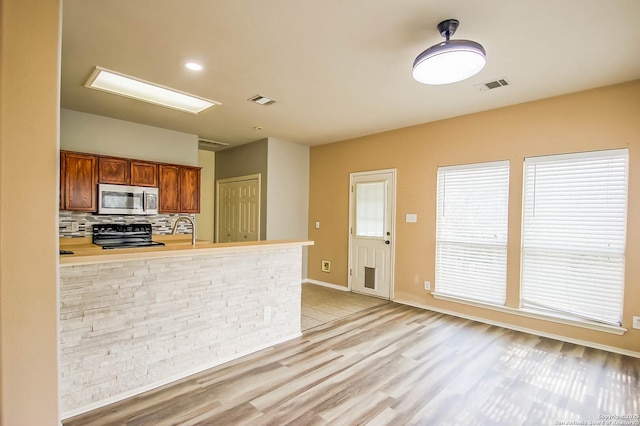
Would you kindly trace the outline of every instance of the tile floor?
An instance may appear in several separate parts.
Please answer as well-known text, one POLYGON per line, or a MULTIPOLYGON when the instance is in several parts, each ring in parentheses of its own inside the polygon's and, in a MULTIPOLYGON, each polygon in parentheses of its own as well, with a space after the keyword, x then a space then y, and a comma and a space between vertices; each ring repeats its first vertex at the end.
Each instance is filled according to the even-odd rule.
POLYGON ((301 326, 304 331, 322 324, 342 318, 346 316, 374 306, 381 305, 390 301, 378 298, 330 288, 308 283, 302 283, 302 319, 301 326))

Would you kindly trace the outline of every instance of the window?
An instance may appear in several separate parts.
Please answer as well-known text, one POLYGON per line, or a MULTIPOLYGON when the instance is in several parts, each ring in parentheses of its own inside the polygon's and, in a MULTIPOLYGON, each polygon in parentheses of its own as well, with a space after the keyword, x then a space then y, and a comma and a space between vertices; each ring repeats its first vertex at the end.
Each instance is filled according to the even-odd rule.
POLYGON ((356 221, 355 219, 356 236, 361 237, 372 237, 383 238, 385 216, 386 184, 383 180, 379 182, 372 182, 356 183, 355 187, 356 195, 356 221))
POLYGON ((506 288, 506 251, 508 219, 509 165, 506 161, 459 166, 440 167, 438 171, 436 253, 436 293, 495 304, 504 305, 506 288))
POLYGON ((561 315, 588 319, 611 324, 620 324, 624 278, 627 202, 628 149, 548 156, 525 159, 522 252, 521 303, 523 307, 538 309, 561 315))

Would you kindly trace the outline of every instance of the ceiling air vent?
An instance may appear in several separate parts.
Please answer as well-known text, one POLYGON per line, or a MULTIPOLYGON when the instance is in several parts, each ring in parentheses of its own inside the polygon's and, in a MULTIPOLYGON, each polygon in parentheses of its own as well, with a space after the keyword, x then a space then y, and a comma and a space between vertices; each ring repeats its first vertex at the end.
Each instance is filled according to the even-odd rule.
POLYGON ((276 101, 270 98, 260 95, 256 95, 252 97, 248 99, 248 100, 260 105, 270 105, 275 103, 276 101))
POLYGON ((505 78, 500 79, 481 84, 475 86, 481 91, 487 91, 495 89, 502 87, 509 86, 510 82, 505 78))
POLYGON ((227 143, 200 138, 199 137, 198 142, 199 143, 198 148, 202 150, 215 151, 221 149, 221 148, 230 145, 227 143))

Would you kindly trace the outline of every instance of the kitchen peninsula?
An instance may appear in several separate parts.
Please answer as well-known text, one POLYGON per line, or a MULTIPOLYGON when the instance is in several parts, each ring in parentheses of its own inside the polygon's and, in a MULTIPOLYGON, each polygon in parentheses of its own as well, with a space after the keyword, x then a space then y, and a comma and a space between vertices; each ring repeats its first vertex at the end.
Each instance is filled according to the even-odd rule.
POLYGON ((269 241, 217 244, 203 242, 192 245, 190 239, 161 236, 166 246, 140 249, 104 250, 83 241, 65 241, 60 248, 69 249, 75 254, 60 256, 60 393, 62 416, 67 417, 128 397, 300 335, 300 306, 302 247, 314 244, 309 241, 269 241))

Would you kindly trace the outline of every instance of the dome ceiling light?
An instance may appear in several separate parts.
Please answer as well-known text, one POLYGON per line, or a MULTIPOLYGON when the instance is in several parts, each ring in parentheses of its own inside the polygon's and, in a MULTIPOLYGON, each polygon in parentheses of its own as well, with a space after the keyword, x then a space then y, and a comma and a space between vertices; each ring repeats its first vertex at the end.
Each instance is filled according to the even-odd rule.
POLYGON ((486 60, 486 53, 483 47, 477 42, 466 40, 450 40, 459 25, 459 21, 455 19, 448 19, 439 23, 437 27, 441 35, 447 40, 430 47, 421 53, 415 60, 413 66, 413 78, 421 83, 433 85, 440 85, 452 83, 464 80, 476 74, 484 67, 486 60))

